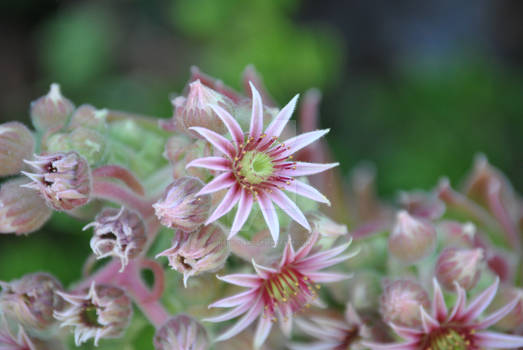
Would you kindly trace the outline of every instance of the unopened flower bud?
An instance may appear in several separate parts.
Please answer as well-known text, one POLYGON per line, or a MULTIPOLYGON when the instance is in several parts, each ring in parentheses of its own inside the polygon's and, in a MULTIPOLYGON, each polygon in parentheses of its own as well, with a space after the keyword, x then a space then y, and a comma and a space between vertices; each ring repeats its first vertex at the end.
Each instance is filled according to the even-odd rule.
POLYGON ((412 217, 405 211, 400 211, 397 216, 396 222, 390 234, 388 242, 390 253, 404 263, 413 263, 418 261, 429 255, 435 249, 436 236, 436 232, 432 224, 426 221, 412 217))
POLYGON ((511 312, 495 324, 496 328, 503 331, 508 332, 514 331, 523 325, 523 289, 514 287, 507 285, 502 285, 488 309, 493 312, 510 303, 516 298, 518 302, 511 312))
POLYGON ((64 126, 74 109, 73 103, 62 95, 58 84, 51 84, 49 93, 32 102, 30 111, 32 122, 36 129, 41 130, 56 129, 64 126))
POLYGON ((72 116, 70 121, 69 128, 73 129, 79 127, 85 127, 101 131, 105 129, 106 125, 106 119, 108 112, 106 109, 98 110, 94 107, 90 105, 85 104, 77 108, 74 112, 72 116))
POLYGON ((176 180, 167 187, 164 193, 163 198, 153 205, 156 215, 164 226, 171 228, 177 228, 189 232, 198 228, 207 218, 211 203, 211 199, 210 195, 196 195, 204 186, 201 180, 193 177, 183 177, 176 180))
POLYGON ((183 160, 183 158, 188 151, 192 148, 193 140, 185 135, 181 134, 177 134, 170 137, 167 141, 165 145, 165 149, 163 155, 170 163, 174 165, 178 162, 183 160))
POLYGON ((483 250, 479 248, 475 249, 460 249, 453 247, 446 247, 441 253, 436 263, 435 273, 438 280, 447 290, 455 290, 455 286, 454 283, 456 282, 467 291, 475 287, 480 277, 484 264, 484 257, 483 250))
POLYGON ((180 178, 184 176, 192 176, 198 178, 203 181, 207 179, 209 175, 209 170, 204 168, 194 167, 186 168, 186 165, 192 161, 199 158, 206 157, 211 155, 211 148, 208 142, 201 140, 196 140, 191 143, 185 150, 178 155, 179 157, 177 161, 171 160, 171 165, 172 163, 174 167, 173 172, 173 178, 176 179, 180 178))
POLYGON ((232 111, 232 102, 227 97, 216 91, 202 84, 199 79, 190 83, 187 97, 177 97, 172 102, 175 109, 173 118, 175 126, 177 130, 195 137, 200 137, 200 135, 190 130, 191 127, 204 127, 220 134, 225 133, 226 127, 218 116, 211 107, 211 105, 219 106, 230 112, 232 111))
POLYGON ((54 317, 60 321, 60 327, 70 326, 74 328, 74 333, 75 343, 77 346, 94 337, 94 343, 96 347, 101 338, 115 338, 120 337, 132 318, 132 307, 130 298, 126 295, 125 291, 117 287, 106 285, 97 285, 93 282, 89 289, 80 294, 59 293, 68 305, 63 311, 54 311, 54 317))
POLYGON ((9 122, 7 123, 0 124, 0 176, 12 175, 20 172, 24 167, 23 159, 28 159, 32 156, 35 144, 32 134, 26 126, 18 122, 9 122))
POLYGON ((419 191, 414 191, 412 192, 401 192, 399 201, 401 204, 411 215, 431 220, 439 219, 444 213, 446 209, 444 202, 439 199, 435 193, 427 193, 419 191))
POLYGON ((222 229, 217 225, 212 224, 207 226, 203 226, 198 230, 190 233, 179 230, 176 231, 172 247, 157 255, 157 257, 164 256, 168 257, 169 265, 174 269, 184 274, 184 284, 186 287, 188 278, 205 272, 214 272, 223 267, 230 252, 226 237, 222 229))
POLYGON ((207 350, 209 347, 209 339, 205 328, 196 320, 189 316, 182 314, 180 314, 169 319, 155 334, 154 341, 155 350, 207 350))
POLYGON ((146 242, 145 225, 139 214, 123 207, 121 209, 109 208, 103 209, 96 217, 95 221, 84 227, 84 230, 90 227, 94 227, 94 234, 90 242, 91 248, 98 259, 104 258, 110 256, 118 257, 121 261, 122 271, 128 263, 129 259, 133 259, 141 253, 144 248, 146 242))
POLYGON ((406 327, 416 327, 421 325, 421 320, 420 305, 426 309, 430 306, 429 296, 422 286, 417 283, 407 280, 397 280, 397 281, 386 283, 384 287, 384 291, 380 300, 380 312, 386 322, 406 327))
POLYGON ((35 160, 26 162, 32 166, 36 171, 36 173, 22 172, 27 176, 34 182, 23 186, 39 191, 50 207, 56 210, 63 211, 74 209, 87 203, 91 192, 91 176, 89 166, 86 160, 75 152, 69 152, 67 153, 55 153, 47 155, 35 156, 35 160))
POLYGON ((47 328, 55 323, 53 316, 54 310, 61 310, 63 306, 63 301, 58 294, 62 289, 60 282, 51 275, 43 273, 35 273, 24 276, 19 280, 8 283, 0 282, 0 286, 3 290, 0 294, 0 308, 7 316, 12 318, 24 326, 42 330, 47 328))
POLYGON ((0 233, 7 233, 26 234, 37 230, 50 218, 52 211, 38 193, 30 189, 21 186, 29 184, 27 179, 20 177, 8 181, 2 184, 0 188, 0 233))

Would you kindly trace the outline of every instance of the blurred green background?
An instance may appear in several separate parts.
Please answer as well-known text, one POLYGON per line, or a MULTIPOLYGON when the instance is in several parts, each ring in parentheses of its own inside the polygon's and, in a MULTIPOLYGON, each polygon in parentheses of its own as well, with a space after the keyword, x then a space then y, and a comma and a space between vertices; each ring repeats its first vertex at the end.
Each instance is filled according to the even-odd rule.
MULTIPOLYGON (((280 104, 313 86, 323 91, 321 126, 333 129, 327 139, 345 175, 361 160, 375 162, 378 172, 378 188, 381 195, 392 198, 399 189, 432 188, 441 175, 447 175, 455 185, 470 167, 476 152, 484 152, 493 164, 505 171, 520 191, 523 187, 523 2, 516 0, 430 0, 422 3, 412 0, 387 1, 205 0, 153 1, 149 0, 105 1, 64 1, 22 0, 0 2, 0 75, 2 79, 0 99, 0 121, 19 120, 28 123, 29 102, 46 93, 50 82, 60 82, 64 94, 78 105, 84 103, 164 117, 173 114, 169 96, 182 90, 189 76, 189 67, 193 65, 239 89, 241 71, 252 62, 262 75, 269 90, 280 104)), ((9 280, 29 271, 50 270, 67 285, 79 276, 82 262, 89 253, 88 235, 80 233, 81 223, 67 221, 67 232, 57 226, 56 217, 42 232, 26 237, 0 236, 0 279, 9 280)))

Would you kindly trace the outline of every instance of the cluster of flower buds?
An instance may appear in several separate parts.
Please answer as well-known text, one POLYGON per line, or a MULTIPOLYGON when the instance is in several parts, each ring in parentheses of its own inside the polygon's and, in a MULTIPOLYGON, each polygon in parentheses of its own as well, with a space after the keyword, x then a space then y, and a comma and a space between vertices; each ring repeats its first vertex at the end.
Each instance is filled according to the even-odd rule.
MULTIPOLYGON (((307 92, 300 105, 301 134, 289 138, 287 125, 299 103, 297 95, 279 110, 251 66, 244 73, 243 94, 194 69, 183 96, 175 97, 173 118, 165 122, 113 110, 99 110, 89 105, 76 106, 62 95, 57 84, 30 106, 34 132, 16 121, 0 125, 0 176, 17 176, 3 181, 0 187, 0 233, 24 234, 38 230, 55 211, 91 222, 83 229, 94 228, 90 244, 93 253, 85 263, 84 278, 65 292, 58 280, 45 273, 30 274, 9 283, 0 282, 0 350, 62 350, 65 346, 63 327, 72 331, 77 347, 93 339, 95 347, 105 338, 122 338, 131 321, 135 305, 157 330, 152 341, 156 350, 268 349, 445 350, 523 348, 523 326, 522 255, 523 201, 502 173, 480 156, 462 191, 455 191, 445 180, 433 191, 402 192, 397 206, 379 201, 375 189, 375 169, 366 165, 353 172, 351 194, 347 198, 340 178, 327 171, 336 167, 325 145, 315 143, 330 130, 317 130, 319 92, 307 92), (216 316, 207 308, 230 308, 216 316), (226 330, 218 324, 238 319, 226 330), (107 263, 96 263, 96 258, 111 258, 107 263), (185 288, 176 289, 181 275, 185 288), (433 284, 431 298, 427 291, 430 280, 433 284), (283 248, 278 245, 282 236, 287 240, 283 248), (346 252, 353 241, 357 249, 346 252), (165 274, 169 267, 179 272, 165 274), (206 330, 199 320, 210 323, 206 330), (491 326, 506 334, 490 331, 491 326)), ((107 345, 117 350, 134 346, 117 340, 107 345)), ((132 322, 133 333, 145 323, 132 322)))
POLYGON ((130 322, 132 314, 131 300, 122 289, 114 286, 106 285, 97 285, 93 282, 90 288, 80 293, 73 293, 57 292, 65 301, 67 305, 63 311, 54 311, 54 317, 60 321, 60 327, 73 327, 75 342, 77 346, 92 338, 94 339, 94 344, 97 345, 100 339, 120 337, 130 322))
POLYGON ((146 242, 145 225, 140 215, 132 210, 122 207, 121 209, 109 208, 103 209, 96 217, 95 221, 84 227, 84 231, 92 226, 94 232, 90 242, 91 248, 98 259, 113 256, 119 258, 121 262, 121 272, 128 264, 130 259, 137 257, 143 250, 146 242))

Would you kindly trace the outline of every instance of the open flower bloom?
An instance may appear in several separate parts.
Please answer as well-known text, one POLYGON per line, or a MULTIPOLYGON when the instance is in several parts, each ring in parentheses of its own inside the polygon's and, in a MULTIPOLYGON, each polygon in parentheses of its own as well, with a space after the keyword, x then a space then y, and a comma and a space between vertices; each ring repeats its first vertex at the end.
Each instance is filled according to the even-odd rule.
POLYGON ((219 316, 205 320, 211 322, 220 322, 232 319, 240 315, 246 313, 236 324, 216 339, 218 341, 229 339, 244 330, 259 316, 259 320, 254 339, 254 347, 258 348, 262 345, 269 334, 273 322, 279 320, 282 329, 286 335, 290 335, 293 314, 311 305, 318 297, 317 291, 320 287, 318 283, 339 281, 350 277, 343 274, 318 271, 348 259, 357 253, 351 253, 340 256, 350 244, 349 242, 329 250, 310 253, 318 238, 318 233, 313 233, 309 240, 295 253, 290 239, 286 245, 281 260, 275 268, 260 266, 253 261, 253 265, 257 274, 236 274, 218 277, 221 280, 236 285, 249 288, 245 292, 220 300, 210 305, 210 307, 233 307, 230 311, 219 316))
POLYGON ((351 304, 348 303, 345 314, 345 320, 340 320, 331 318, 315 316, 307 320, 303 319, 297 319, 296 322, 299 328, 303 330, 306 334, 310 335, 318 339, 318 341, 305 344, 299 343, 294 343, 289 346, 292 350, 361 350, 365 348, 361 343, 362 338, 370 338, 370 331, 369 327, 365 325, 356 311, 351 304))
POLYGON ((245 223, 255 201, 258 201, 262 214, 276 243, 279 236, 279 223, 273 202, 289 215, 293 219, 310 231, 310 226, 300 209, 282 190, 290 191, 319 202, 329 204, 327 198, 314 188, 293 178, 319 173, 338 165, 338 163, 322 164, 292 161, 293 154, 326 134, 329 130, 319 130, 303 134, 292 138, 283 143, 277 140, 291 117, 296 104, 297 96, 292 99, 277 115, 263 132, 263 105, 260 95, 255 87, 251 84, 253 98, 250 131, 246 135, 236 120, 224 109, 215 105, 211 106, 226 126, 233 140, 231 141, 211 130, 200 127, 191 127, 224 155, 200 158, 189 163, 186 167, 201 167, 222 173, 216 177, 199 191, 199 195, 211 193, 228 188, 227 193, 205 224, 215 221, 227 213, 238 203, 238 208, 231 229, 229 238, 237 234, 245 223))
POLYGON ((420 307, 422 318, 422 328, 408 328, 390 324, 397 334, 406 339, 404 343, 379 344, 375 343, 366 343, 365 345, 374 350, 467 350, 520 348, 523 344, 523 337, 492 332, 485 330, 496 323, 509 313, 519 303, 516 299, 481 320, 477 319, 492 301, 498 289, 499 279, 475 298, 467 306, 465 290, 456 283, 457 299, 453 308, 449 313, 445 303, 441 289, 436 279, 434 279, 434 292, 431 315, 426 312, 424 308, 420 307))

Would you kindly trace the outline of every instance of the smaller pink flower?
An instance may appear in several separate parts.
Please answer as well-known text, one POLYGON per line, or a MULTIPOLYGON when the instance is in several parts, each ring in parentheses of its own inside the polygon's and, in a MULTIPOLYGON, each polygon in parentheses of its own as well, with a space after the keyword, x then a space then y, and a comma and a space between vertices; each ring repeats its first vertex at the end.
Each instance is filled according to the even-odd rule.
POLYGON ((478 318, 492 301, 497 291, 499 283, 499 278, 489 287, 481 293, 467 305, 465 290, 456 284, 457 294, 457 300, 449 314, 439 283, 434 278, 434 293, 431 314, 427 313, 424 308, 420 306, 422 322, 422 327, 402 327, 391 323, 390 325, 398 335, 404 338, 406 342, 385 344, 364 342, 365 345, 374 350, 468 350, 520 348, 523 344, 523 337, 492 332, 486 330, 507 315, 515 306, 520 301, 516 298, 506 305, 493 313, 479 320, 478 318))
POLYGON ((325 251, 311 252, 320 234, 314 232, 309 240, 295 253, 290 239, 286 245, 282 258, 278 265, 274 267, 265 267, 252 262, 257 274, 236 274, 219 277, 223 281, 236 285, 248 288, 245 292, 220 300, 210 305, 210 307, 233 308, 232 310, 219 316, 207 319, 210 322, 223 322, 245 314, 235 325, 218 337, 217 341, 229 339, 242 331, 259 318, 254 341, 254 347, 258 348, 262 345, 269 334, 273 323, 279 320, 283 332, 288 336, 291 331, 293 314, 307 308, 313 303, 317 303, 319 284, 343 280, 350 277, 344 274, 329 272, 319 272, 325 268, 337 264, 354 256, 357 252, 339 256, 350 246, 350 242, 325 251))
POLYGON ((195 319, 185 314, 182 314, 171 317, 156 333, 154 339, 155 350, 207 350, 209 347, 209 340, 208 335, 204 327, 195 319))

